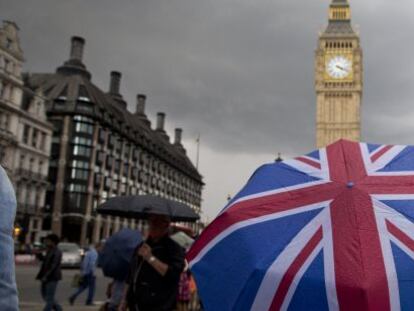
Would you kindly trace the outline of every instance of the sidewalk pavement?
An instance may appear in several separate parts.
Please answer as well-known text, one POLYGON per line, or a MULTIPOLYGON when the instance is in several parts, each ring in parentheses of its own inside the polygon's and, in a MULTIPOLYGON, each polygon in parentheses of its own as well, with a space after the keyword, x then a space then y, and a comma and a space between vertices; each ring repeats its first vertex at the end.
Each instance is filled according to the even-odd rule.
MULTIPOLYGON (((92 306, 87 306, 80 304, 76 304, 72 306, 71 306, 67 303, 62 303, 61 305, 64 311, 98 311, 101 306, 104 302, 95 302, 96 305, 92 306)), ((45 304, 26 302, 20 302, 19 307, 20 307, 20 311, 42 311, 45 304)))

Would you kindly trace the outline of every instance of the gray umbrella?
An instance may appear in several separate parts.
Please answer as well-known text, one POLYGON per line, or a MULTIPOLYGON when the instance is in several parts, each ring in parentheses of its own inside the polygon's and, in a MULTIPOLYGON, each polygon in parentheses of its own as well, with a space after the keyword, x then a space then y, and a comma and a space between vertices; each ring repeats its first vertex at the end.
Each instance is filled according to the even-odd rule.
POLYGON ((193 244, 194 240, 194 239, 190 237, 186 234, 183 232, 180 231, 176 233, 172 235, 171 234, 171 239, 173 240, 182 247, 182 248, 187 249, 193 244))
POLYGON ((170 217, 172 221, 182 221, 195 222, 200 218, 191 207, 182 203, 157 196, 153 195, 136 195, 134 196, 121 196, 112 198, 107 201, 98 207, 97 212, 101 214, 131 218, 145 218, 150 214, 165 215, 170 217))

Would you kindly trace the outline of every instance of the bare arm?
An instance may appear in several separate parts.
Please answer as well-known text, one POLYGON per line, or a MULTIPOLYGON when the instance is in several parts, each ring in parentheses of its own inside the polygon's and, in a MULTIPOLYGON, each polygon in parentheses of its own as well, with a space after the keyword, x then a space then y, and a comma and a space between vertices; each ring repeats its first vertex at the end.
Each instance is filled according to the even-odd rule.
POLYGON ((152 256, 149 258, 145 260, 160 274, 160 275, 165 276, 169 268, 169 266, 158 259, 154 256, 152 256))
POLYGON ((147 261, 161 276, 165 276, 168 270, 168 265, 161 261, 157 258, 153 256, 151 248, 148 244, 144 243, 139 249, 138 251, 138 255, 142 256, 146 262, 147 261))

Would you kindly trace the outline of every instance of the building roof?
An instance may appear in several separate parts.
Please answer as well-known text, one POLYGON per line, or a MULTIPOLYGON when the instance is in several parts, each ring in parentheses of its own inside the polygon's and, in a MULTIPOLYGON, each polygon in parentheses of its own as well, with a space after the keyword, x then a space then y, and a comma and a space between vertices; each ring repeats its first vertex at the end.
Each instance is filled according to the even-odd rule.
POLYGON ((165 132, 152 129, 151 124, 144 113, 132 113, 126 109, 126 105, 110 94, 106 93, 91 82, 91 75, 80 59, 71 59, 56 69, 56 73, 44 73, 28 74, 26 78, 27 86, 33 88, 41 88, 48 99, 48 115, 84 115, 96 120, 105 127, 109 128, 146 149, 185 174, 202 184, 202 177, 189 159, 182 144, 172 144, 165 132))
POLYGON ((324 33, 324 35, 341 35, 339 36, 345 35, 349 35, 353 36, 357 34, 355 32, 353 29, 350 21, 346 21, 330 20, 328 25, 324 33))

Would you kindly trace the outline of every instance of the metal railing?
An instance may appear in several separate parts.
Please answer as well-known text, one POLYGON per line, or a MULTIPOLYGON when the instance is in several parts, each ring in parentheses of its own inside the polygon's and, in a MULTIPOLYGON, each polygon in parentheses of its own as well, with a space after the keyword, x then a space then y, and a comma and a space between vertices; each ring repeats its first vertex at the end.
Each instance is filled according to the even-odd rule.
POLYGON ((35 181, 42 182, 47 182, 47 175, 42 174, 37 172, 34 172, 30 170, 19 168, 18 170, 17 168, 16 175, 19 176, 21 178, 35 181))
POLYGON ((40 210, 40 207, 39 207, 35 205, 22 203, 18 203, 17 208, 17 212, 21 214, 26 214, 33 215, 37 214, 35 213, 40 210))

